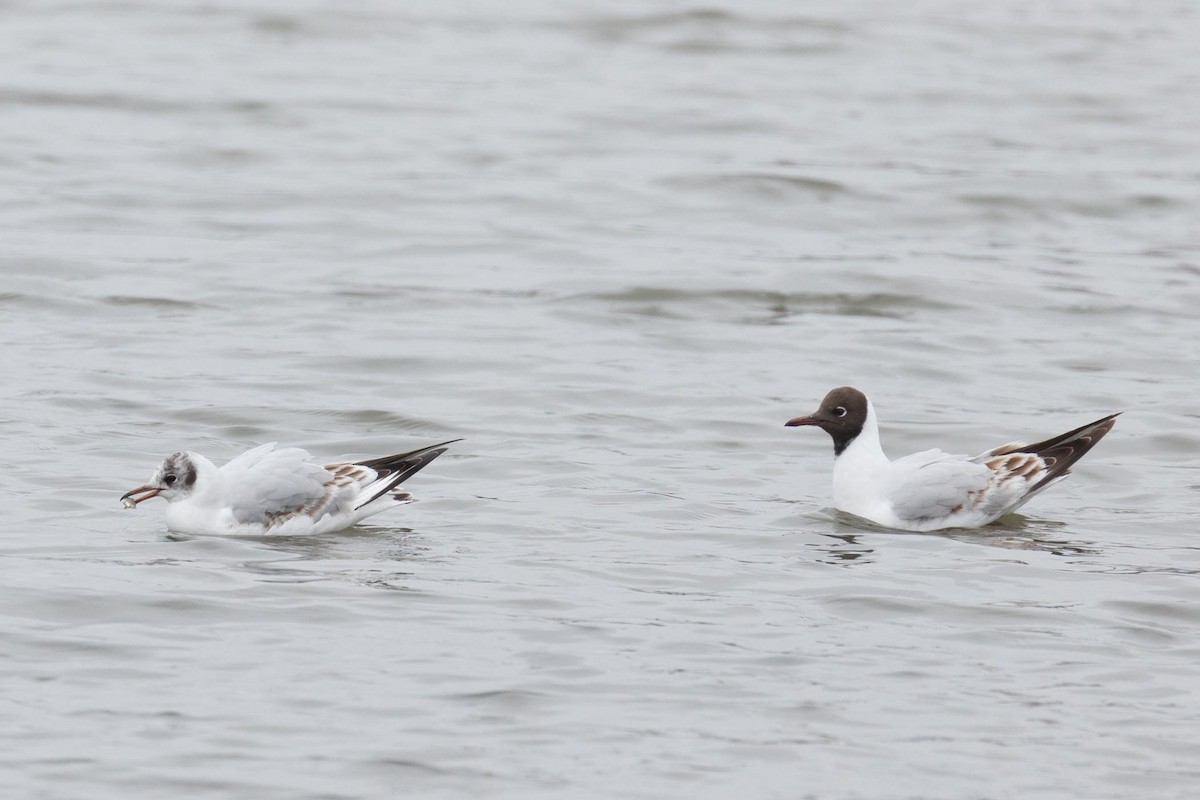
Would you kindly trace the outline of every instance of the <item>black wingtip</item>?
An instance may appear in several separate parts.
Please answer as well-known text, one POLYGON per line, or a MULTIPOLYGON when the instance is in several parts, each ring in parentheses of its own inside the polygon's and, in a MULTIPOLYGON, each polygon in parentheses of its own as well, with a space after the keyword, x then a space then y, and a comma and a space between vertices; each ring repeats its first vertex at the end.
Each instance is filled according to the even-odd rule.
POLYGON ((418 472, 447 450, 449 445, 464 440, 460 438, 420 448, 404 453, 357 462, 362 466, 372 469, 382 478, 388 478, 384 487, 364 503, 360 503, 357 507, 361 508, 391 491, 418 472))
POLYGON ((1068 473, 1070 468, 1097 444, 1114 427, 1116 418, 1123 412, 1117 412, 1056 437, 1035 444, 1020 448, 1021 452, 1034 453, 1044 460, 1048 466, 1047 472, 1034 488, 1046 485, 1051 481, 1068 473))
POLYGON ((425 461, 426 464, 438 455, 446 450, 450 445, 464 440, 460 438, 419 448, 404 453, 392 455, 356 462, 361 465, 380 472, 385 471, 390 472, 403 467, 409 462, 435 450, 439 452, 425 461))

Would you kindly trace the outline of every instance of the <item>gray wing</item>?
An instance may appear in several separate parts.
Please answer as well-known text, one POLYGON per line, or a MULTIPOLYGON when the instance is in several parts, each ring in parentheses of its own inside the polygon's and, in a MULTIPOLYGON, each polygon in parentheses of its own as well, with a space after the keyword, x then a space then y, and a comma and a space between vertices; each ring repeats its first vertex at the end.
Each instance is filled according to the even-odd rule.
POLYGON ((340 487, 335 484, 333 475, 320 465, 312 461, 309 452, 296 448, 277 449, 274 442, 245 452, 221 468, 227 498, 234 517, 240 524, 260 523, 269 526, 301 513, 319 518, 335 500, 340 487))
POLYGON ((975 506, 992 480, 993 472, 988 466, 972 461, 969 457, 948 454, 939 450, 928 450, 893 461, 889 501, 894 511, 901 519, 913 521, 946 516, 975 506))

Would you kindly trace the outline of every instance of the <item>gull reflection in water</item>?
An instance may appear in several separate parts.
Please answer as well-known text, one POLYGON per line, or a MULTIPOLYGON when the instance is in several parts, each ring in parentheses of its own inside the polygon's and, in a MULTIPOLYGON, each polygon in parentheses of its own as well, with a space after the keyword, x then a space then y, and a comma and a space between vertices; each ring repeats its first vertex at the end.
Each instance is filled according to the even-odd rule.
POLYGON ((846 566, 875 562, 873 555, 880 546, 880 540, 870 534, 951 538, 960 542, 1012 550, 1039 551, 1065 557, 1098 555, 1101 551, 1090 542, 1072 541, 1061 537, 1060 529, 1067 527, 1065 522, 1035 520, 1019 515, 1010 515, 988 526, 978 529, 956 529, 927 532, 917 532, 893 530, 843 512, 827 508, 826 517, 833 532, 820 534, 821 539, 807 544, 821 552, 821 561, 835 565, 846 566))

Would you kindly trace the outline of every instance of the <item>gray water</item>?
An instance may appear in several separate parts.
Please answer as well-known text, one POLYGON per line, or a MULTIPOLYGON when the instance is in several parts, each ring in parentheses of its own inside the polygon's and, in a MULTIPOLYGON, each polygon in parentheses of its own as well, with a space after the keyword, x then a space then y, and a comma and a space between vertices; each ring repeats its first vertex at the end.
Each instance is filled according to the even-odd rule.
POLYGON ((4 361, 0 789, 7 798, 947 798, 1194 798, 1200 790, 1200 500, 1197 351, 1200 334, 1200 63, 1192 3, 411 3, 251 1, 197 4, 12 2, 0 6, 0 339, 4 361), (1068 480, 994 528, 929 536, 875 530, 831 510, 829 438, 782 424, 843 383, 871 394, 892 456, 936 446, 962 453, 1055 434, 1117 410, 1127 413, 1068 480), (223 460, 266 440, 301 446, 328 460, 395 452, 455 437, 466 438, 408 484, 421 500, 344 533, 311 538, 178 537, 165 532, 161 503, 123 512, 117 500, 177 448, 223 460))

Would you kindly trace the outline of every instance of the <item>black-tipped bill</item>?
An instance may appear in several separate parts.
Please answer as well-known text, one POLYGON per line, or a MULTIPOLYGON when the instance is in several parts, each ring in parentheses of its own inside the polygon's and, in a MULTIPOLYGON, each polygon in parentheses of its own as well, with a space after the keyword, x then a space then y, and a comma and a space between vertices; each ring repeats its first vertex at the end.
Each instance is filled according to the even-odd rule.
POLYGON ((163 487, 152 487, 148 485, 143 485, 132 490, 123 495, 120 499, 123 506, 127 508, 134 508, 138 503, 156 496, 163 491, 163 487))
POLYGON ((785 427, 808 426, 817 426, 821 424, 819 422, 811 416, 800 416, 792 419, 785 423, 785 427))

